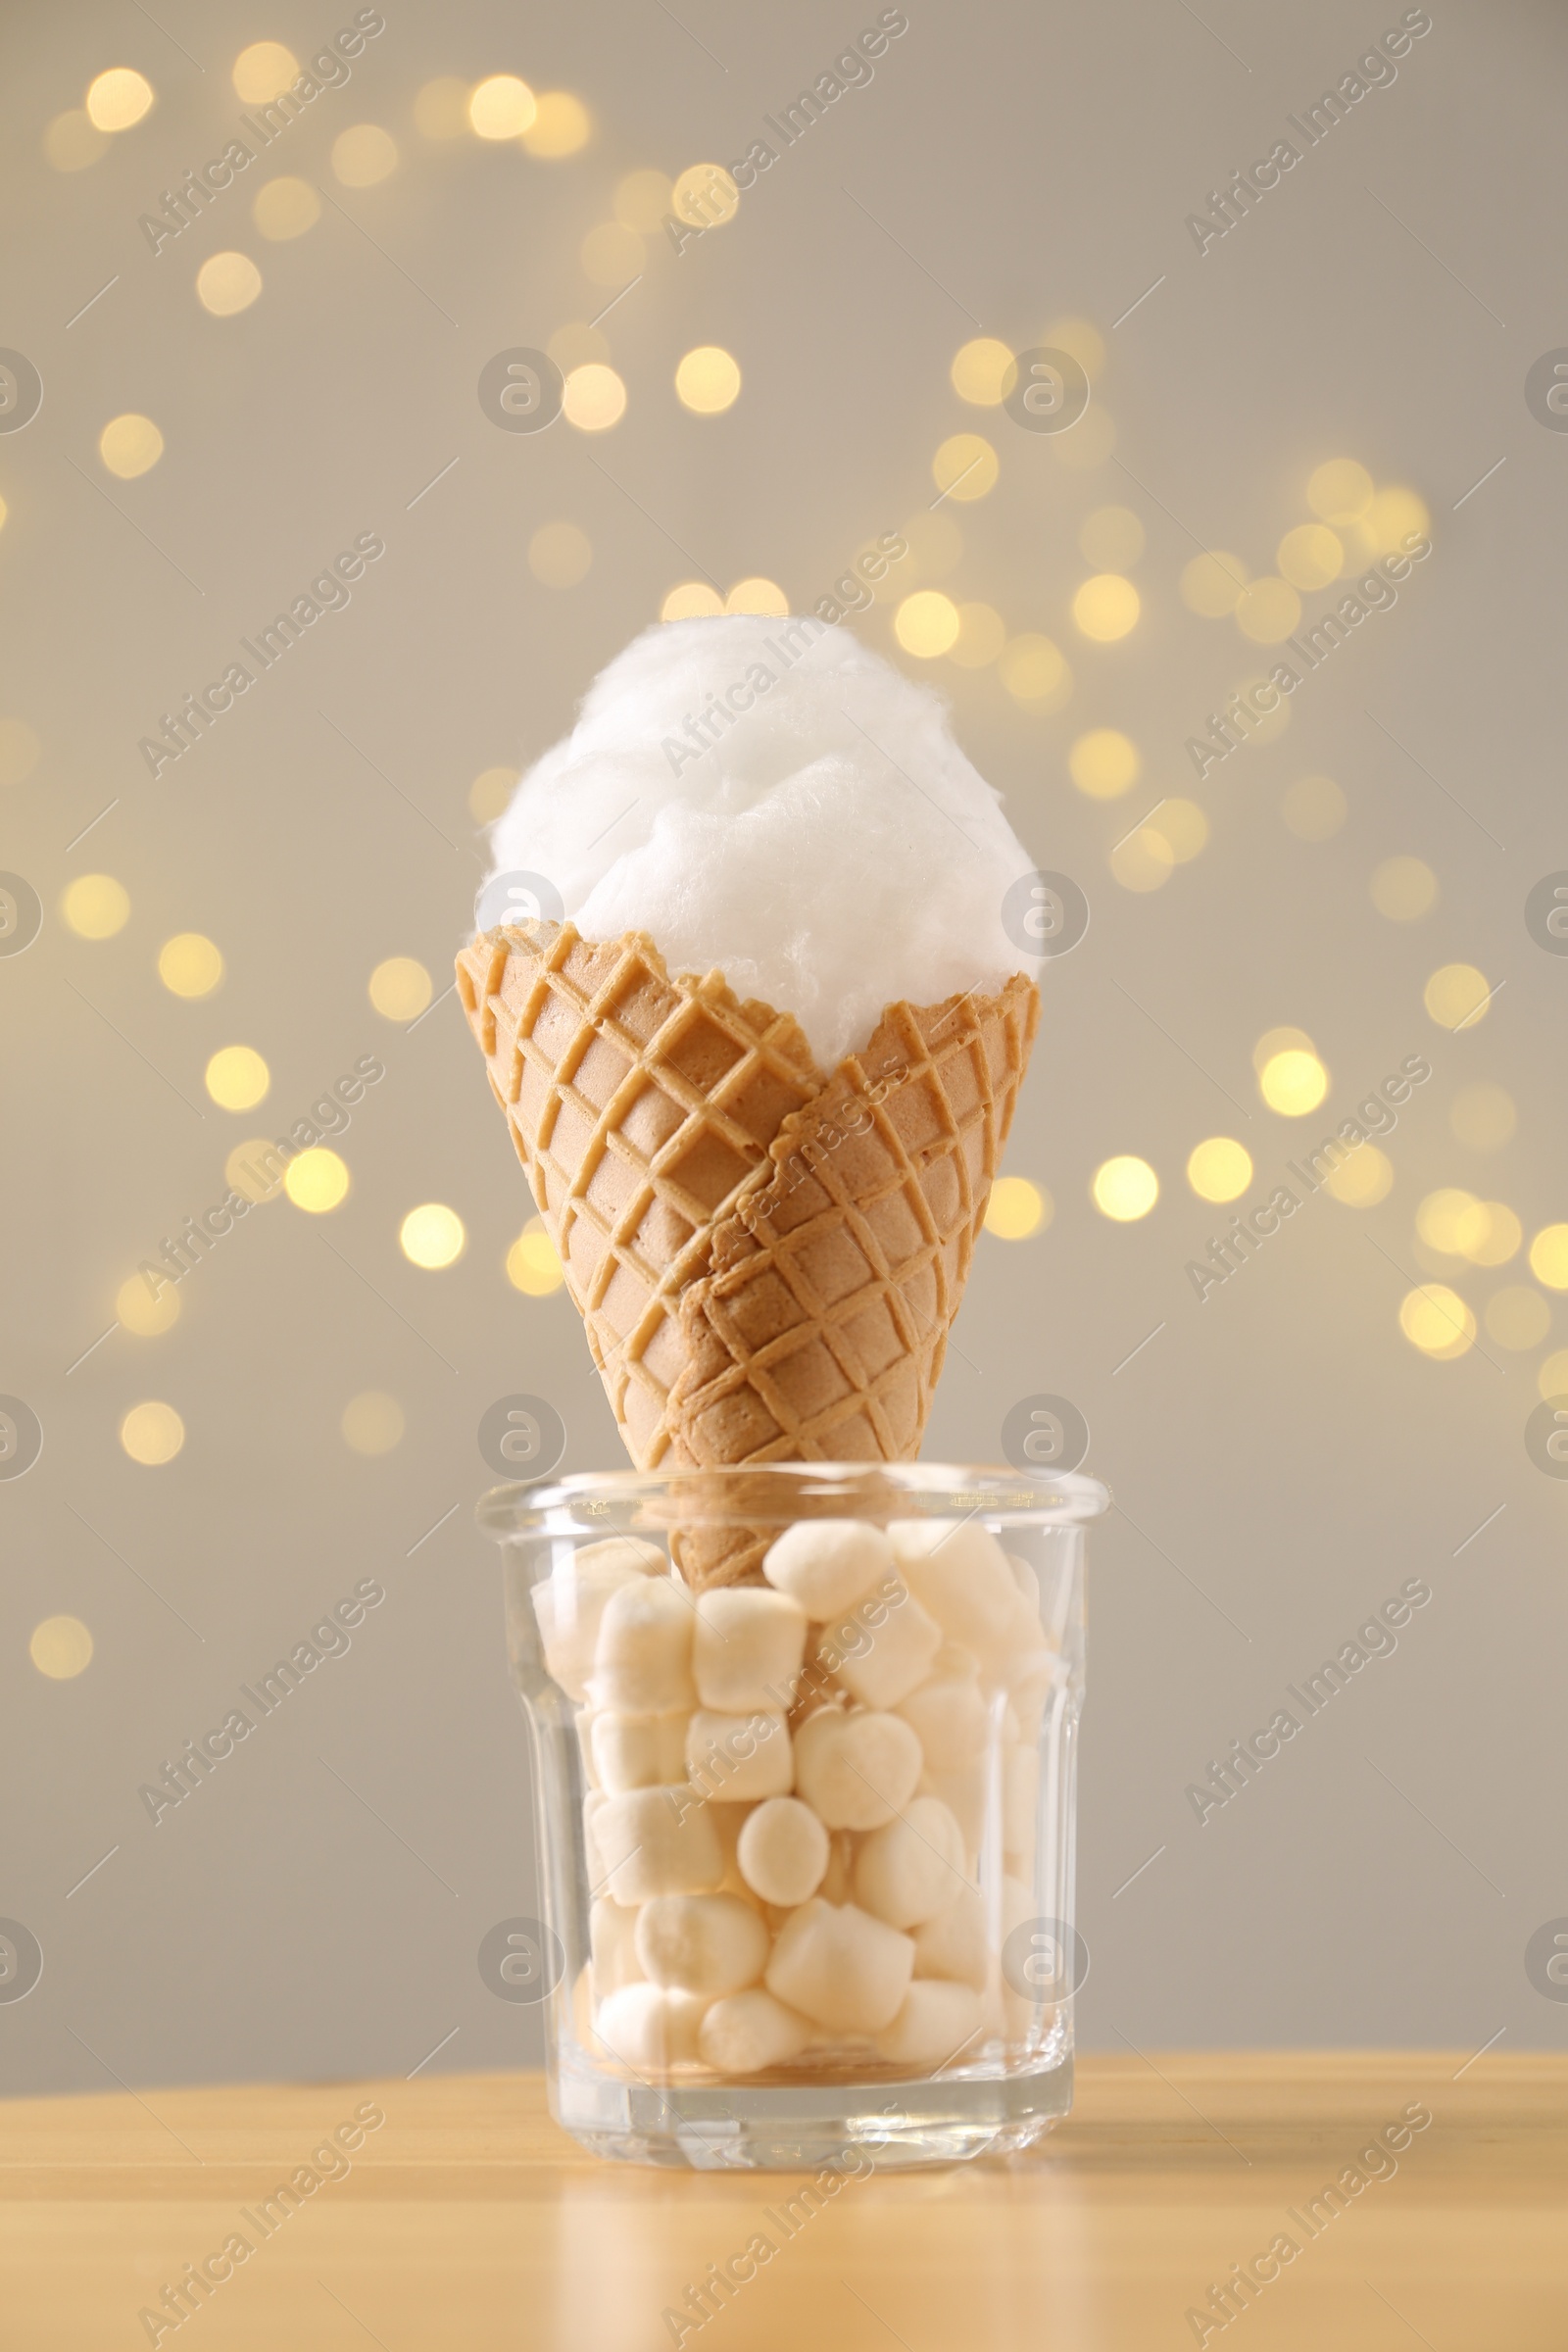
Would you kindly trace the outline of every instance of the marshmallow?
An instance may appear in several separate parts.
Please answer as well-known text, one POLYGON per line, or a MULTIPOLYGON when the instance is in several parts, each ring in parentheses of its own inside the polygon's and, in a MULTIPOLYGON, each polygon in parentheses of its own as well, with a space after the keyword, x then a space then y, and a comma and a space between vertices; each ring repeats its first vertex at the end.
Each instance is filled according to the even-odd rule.
POLYGON ((678 1783, 685 1774, 685 1741, 687 1719, 684 1714, 635 1715, 605 1711, 591 1718, 591 1754, 597 1785, 610 1794, 678 1783))
POLYGON ((965 1885, 946 1907, 918 1927, 914 1935, 916 1979, 947 1979, 966 1984, 978 1992, 986 1987, 990 1960, 984 1902, 977 1888, 965 1885))
POLYGON ((594 1991, 600 2000, 628 1984, 644 1981, 646 1972, 637 1954, 635 1938, 640 1913, 637 1908, 621 1905, 606 1895, 591 1902, 590 1925, 594 1991))
POLYGON ((667 1577, 641 1577, 619 1584, 603 1606, 594 1657, 593 1696, 596 1707, 633 1714, 656 1715, 691 1708, 697 1696, 690 1673, 694 1617, 691 1597, 675 1580, 667 1577))
POLYGON ((1001 1544, 974 1520, 906 1520, 894 1522, 889 1533, 901 1572, 914 1595, 951 1638, 984 1654, 993 1652, 1016 1630, 1018 1613, 1025 1607, 1001 1544))
POLYGON ((589 1571, 598 1574, 610 1569, 651 1576, 667 1575, 670 1564, 663 1550, 653 1541, 623 1536, 604 1539, 578 1548, 573 1555, 573 1564, 578 1572, 589 1571))
POLYGON ((685 1750, 687 1774, 695 1785, 727 1803, 750 1801, 786 1793, 793 1786, 794 1768, 790 1736, 783 1714, 760 1711, 738 1715, 699 1708, 686 1726, 685 1750))
POLYGON ((902 1815, 868 1835, 859 1848, 855 1871, 855 1897, 861 1907, 898 1929, 911 1929, 929 1920, 948 1907, 964 1883, 964 1843, 957 1821, 947 1806, 932 1796, 915 1796, 902 1815))
POLYGON ((988 1788, 987 1764, 983 1757, 976 1762, 952 1770, 923 1772, 918 1783, 919 1794, 939 1798, 954 1815, 958 1823, 966 1854, 978 1853, 983 1840, 986 1822, 988 1788))
POLYGON ((942 1628, 912 1597, 896 1573, 889 1571, 854 1610, 823 1625, 812 1645, 812 1654, 861 1704, 880 1709, 892 1708, 923 1680, 943 1640, 942 1628))
POLYGON ((905 1696, 893 1710, 913 1729, 919 1738, 928 1772, 948 1772, 977 1763, 985 1753, 989 1726, 988 1711, 976 1678, 933 1675, 905 1696))
POLYGON ((707 1809, 717 1833, 723 1868, 720 1889, 756 1903, 757 1898, 741 1872, 737 1852, 741 1831, 756 1808, 748 1803, 727 1802, 710 1798, 707 1809))
POLYGON ((877 2051, 885 2058, 910 2066, 941 2067, 958 2058, 980 2030, 983 2009, 979 1995, 969 1984, 940 1980, 922 1980, 911 1984, 894 2020, 874 2035, 877 2051))
POLYGON ((812 2032, 811 2025, 765 1990, 759 1986, 716 2000, 703 2018, 698 2045, 703 2060, 721 2075, 744 2075, 786 2063, 805 2049, 812 2032))
POLYGON ((609 1877, 609 1890, 617 1902, 635 1904, 662 1893, 704 1892, 716 1888, 722 1876, 723 1860, 716 1830, 700 1795, 691 1786, 680 1785, 600 1797, 593 1820, 593 1836, 609 1877))
POLYGON ((813 1807, 827 1828, 875 1830, 901 1810, 914 1791, 921 1768, 921 1751, 915 1732, 897 1716, 880 1712, 822 1710, 800 1727, 795 1740, 795 1776, 800 1794, 813 1807))
POLYGON ((635 1936, 637 1957, 647 1978, 663 1987, 713 1997, 733 1993, 759 1982, 768 1953, 768 1931, 756 1907, 736 1896, 720 1892, 696 1895, 666 1894, 646 1902, 638 1915, 635 1936))
POLYGON ((825 1518, 798 1521, 783 1532, 762 1559, 762 1573, 771 1585, 792 1596, 811 1619, 825 1620, 844 1613, 872 1589, 894 1564, 889 1539, 881 1530, 859 1521, 825 1518))
POLYGON ((840 1831, 832 1834, 830 1859, 820 1886, 816 1890, 822 1898, 839 1906, 853 1900, 855 1839, 848 1832, 840 1831))
POLYGON ((820 1886, 828 1867, 831 1848, 829 1835, 817 1815, 798 1798, 780 1795, 761 1803, 749 1815, 740 1834, 736 1856, 744 1879, 767 1903, 793 1907, 808 1900, 820 1886))
POLYGON ((698 2034, 708 2003, 690 1993, 668 1990, 647 1982, 623 1986, 600 2003, 595 2021, 598 2037, 612 2057, 637 2074, 658 2074, 698 2059, 698 2034))
POLYGON ((815 1897, 792 1913, 777 1939, 765 1975, 766 1987, 780 2000, 813 2021, 843 2034, 877 2033, 892 2022, 910 1984, 914 1947, 910 1939, 850 1903, 840 1908, 815 1897))
POLYGON ((804 1655, 808 1625, 804 1610, 787 1593, 765 1589, 735 1587, 708 1591, 697 1599, 693 1666, 699 1696, 703 1706, 729 1712, 789 1707, 804 1655))
POLYGON ((626 1584, 642 1584, 647 1573, 634 1555, 640 1548, 620 1540, 587 1546, 564 1561, 532 1588, 531 1598, 550 1675, 574 1700, 585 1700, 603 1613, 613 1592, 626 1584))

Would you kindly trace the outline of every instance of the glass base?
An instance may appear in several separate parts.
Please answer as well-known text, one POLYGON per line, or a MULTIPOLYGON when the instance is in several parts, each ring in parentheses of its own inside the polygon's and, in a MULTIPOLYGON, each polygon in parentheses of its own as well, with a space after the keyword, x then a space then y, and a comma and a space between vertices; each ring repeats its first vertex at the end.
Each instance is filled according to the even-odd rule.
POLYGON ((897 2081, 820 2082, 775 2087, 671 2085, 666 2089, 564 2067, 551 2082, 551 2108, 562 2127, 600 2158, 700 2170, 815 2171, 830 2164, 855 2172, 951 2163, 1026 2148, 1070 2112, 1073 2075, 1071 2054, 1032 2070, 897 2081))

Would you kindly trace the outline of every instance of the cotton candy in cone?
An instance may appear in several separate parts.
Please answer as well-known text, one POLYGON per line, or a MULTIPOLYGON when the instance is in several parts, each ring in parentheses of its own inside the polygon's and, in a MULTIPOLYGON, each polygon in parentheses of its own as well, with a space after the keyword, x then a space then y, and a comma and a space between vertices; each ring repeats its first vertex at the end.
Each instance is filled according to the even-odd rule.
POLYGON ((670 975, 654 941, 635 931, 602 944, 542 920, 483 933, 458 956, 458 988, 539 1210, 556 1245, 627 1449, 637 1467, 703 1467, 798 1459, 901 1460, 916 1455, 1039 1018, 1038 990, 1017 974, 995 997, 972 992, 930 1007, 890 1004, 868 1045, 824 1075, 794 1016, 735 996, 720 973, 670 975))

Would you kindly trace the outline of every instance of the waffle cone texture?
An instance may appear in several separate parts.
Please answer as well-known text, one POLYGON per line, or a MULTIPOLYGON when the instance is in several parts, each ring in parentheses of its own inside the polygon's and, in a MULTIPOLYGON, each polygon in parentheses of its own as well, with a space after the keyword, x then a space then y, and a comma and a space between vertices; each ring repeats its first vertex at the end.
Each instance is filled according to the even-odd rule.
POLYGON ((480 935, 458 956, 458 989, 539 1211, 555 1243, 627 1449, 638 1468, 702 1468, 782 1460, 905 1460, 917 1453, 1039 1018, 1038 990, 1017 974, 995 997, 971 993, 929 1007, 890 1004, 866 1047, 824 1075, 794 1016, 735 996, 720 973, 669 975, 655 943, 642 933, 591 944, 568 923, 528 922, 480 935))

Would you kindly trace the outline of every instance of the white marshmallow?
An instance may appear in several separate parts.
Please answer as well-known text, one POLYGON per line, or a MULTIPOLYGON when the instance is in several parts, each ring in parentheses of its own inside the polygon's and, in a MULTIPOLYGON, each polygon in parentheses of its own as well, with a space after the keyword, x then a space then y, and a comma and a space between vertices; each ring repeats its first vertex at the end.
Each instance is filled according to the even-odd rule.
POLYGON ((692 1715, 686 1729, 685 1752, 687 1773, 693 1784, 727 1803, 750 1801, 786 1793, 793 1787, 794 1767, 789 1730, 783 1714, 760 1711, 737 1715, 701 1708, 692 1715))
POLYGON ((693 1601, 682 1586, 669 1577, 641 1577, 619 1584, 607 1599, 600 1621, 594 1660, 593 1697, 596 1707, 632 1714, 655 1715, 690 1709, 697 1699, 690 1670, 694 1629, 693 1601))
POLYGON ((980 1995, 965 1983, 929 1979, 912 1983, 894 2020, 875 2035, 876 2048, 884 2058, 907 2065, 933 2069, 957 2060, 977 2034, 983 2018, 980 1995))
POLYGON ((710 2067, 726 2076, 747 2075, 786 2063, 806 2048, 812 2032, 811 2024, 760 1986, 716 2000, 703 2018, 699 2038, 700 2055, 710 2067))
POLYGON ((892 2021, 910 1984, 914 1949, 911 1939, 850 1903, 840 1908, 815 1897, 792 1913, 777 1939, 764 1977, 767 1987, 781 2001, 817 2023, 843 2033, 876 2033, 892 2021))
POLYGON ((856 1839, 849 1832, 839 1831, 831 1834, 831 1850, 827 1868, 817 1892, 824 1900, 840 1905, 852 1902, 856 1839))
POLYGON ((636 1952, 645 1976, 664 1987, 714 1997, 735 1992, 759 1982, 768 1954, 768 1931, 757 1908, 737 1896, 720 1892, 696 1895, 671 1894, 654 1898, 643 1905, 636 1921, 636 1952))
POLYGON ((984 1902, 976 1886, 964 1886, 947 1907, 919 1926, 914 1935, 915 1951, 914 1972, 916 1979, 947 1979, 966 1984, 978 1992, 986 1987, 990 1961, 984 1902))
POLYGON ((668 1575, 669 1563, 665 1553, 656 1543, 645 1539, 621 1536, 603 1539, 578 1548, 573 1556, 576 1570, 598 1573, 607 1569, 625 1570, 647 1576, 668 1575))
POLYGON ((605 1711, 591 1718, 591 1752, 598 1786, 611 1794, 678 1783, 685 1775, 686 1715, 635 1715, 605 1711))
POLYGON ((682 1785, 599 1797, 593 1821, 593 1836, 608 1874, 609 1890, 617 1902, 635 1904, 664 1893, 706 1892, 717 1888, 722 1875, 723 1859, 715 1827, 700 1794, 688 1785, 682 1785))
POLYGON ((901 1570, 913 1594, 953 1640, 985 1654, 993 1652, 1016 1627, 1018 1611, 1024 1607, 1003 1547, 977 1521, 937 1520, 899 1520, 888 1530, 901 1570))
POLYGON ((855 1609, 823 1625, 813 1641, 812 1655, 863 1705, 890 1710, 924 1679, 944 1638, 940 1625, 914 1600, 897 1574, 890 1570, 855 1609))
POLYGON ((933 1675, 906 1695, 894 1709, 915 1732, 920 1740, 928 1772, 947 1772, 975 1764, 984 1756, 990 1717, 976 1678, 933 1675))
POLYGON ((824 1518, 798 1521, 783 1532, 764 1556, 761 1570, 771 1585, 791 1595, 810 1618, 823 1621, 844 1613, 868 1592, 893 1565, 892 1547, 884 1532, 861 1521, 824 1518))
POLYGON ((706 1592, 697 1599, 693 1666, 699 1696, 703 1706, 729 1712, 787 1709, 792 1700, 805 1651, 808 1624, 805 1612, 787 1593, 767 1589, 733 1587, 706 1592))
POLYGON ((829 1835, 817 1815, 797 1797, 780 1795, 760 1804, 748 1817, 738 1838, 737 1861, 747 1884, 769 1904, 790 1907, 806 1902, 820 1886, 828 1867, 831 1848, 829 1835))
POLYGON ((613 1543, 587 1546, 572 1558, 560 1562, 551 1575, 532 1587, 531 1598, 549 1672, 562 1689, 578 1701, 585 1700, 603 1613, 613 1592, 626 1584, 642 1584, 645 1573, 634 1561, 620 1557, 623 1545, 613 1543))
POLYGON ((964 1844, 958 1823, 948 1807, 933 1796, 914 1796, 902 1815, 868 1835, 859 1848, 855 1870, 855 1897, 861 1907, 894 1927, 907 1930, 921 1925, 949 1906, 964 1884, 964 1844))
POLYGON ((591 1903, 590 1924, 594 1991, 601 2000, 625 1984, 643 1981, 646 1973, 637 1954, 635 1938, 640 1913, 636 1908, 619 1904, 608 1896, 600 1896, 591 1903))
POLYGON ((988 1791, 988 1768, 984 1757, 974 1763, 947 1771, 922 1772, 918 1786, 920 1794, 937 1797, 949 1808, 958 1823, 966 1854, 977 1855, 984 1838, 988 1791))
POLYGON ((662 2074, 679 2065, 695 2062, 699 2055, 699 2030, 708 2005, 700 1996, 665 1989, 650 1983, 637 1983, 621 1987, 600 2003, 595 2020, 597 2035, 611 2057, 640 2075, 662 2074))
POLYGON ((740 1834, 756 1806, 739 1802, 727 1802, 710 1798, 707 1807, 718 1837, 723 1868, 720 1890, 739 1895, 755 1903, 757 1899, 741 1872, 737 1852, 740 1834))
POLYGON ((800 1727, 795 1740, 795 1772, 798 1790, 830 1829, 875 1830, 903 1809, 915 1788, 922 1763, 918 1738, 901 1718, 884 1712, 822 1710, 800 1727))

